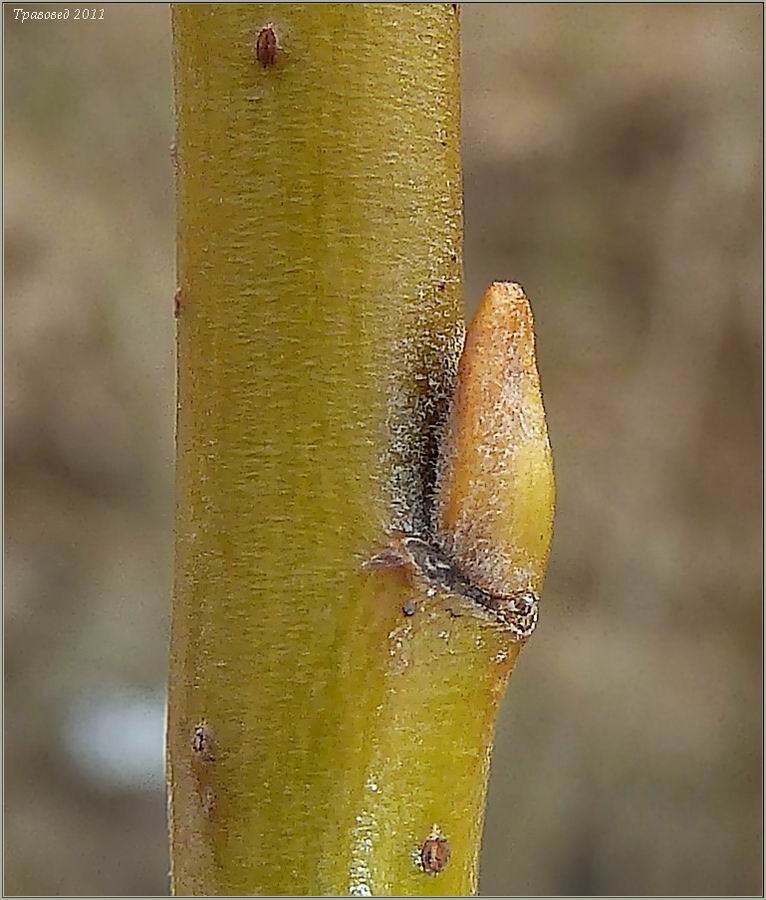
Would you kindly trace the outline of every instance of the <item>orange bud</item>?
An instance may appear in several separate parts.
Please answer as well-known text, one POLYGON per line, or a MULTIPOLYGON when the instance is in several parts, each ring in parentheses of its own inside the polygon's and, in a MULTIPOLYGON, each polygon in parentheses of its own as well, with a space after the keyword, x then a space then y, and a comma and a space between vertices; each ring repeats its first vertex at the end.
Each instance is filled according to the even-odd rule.
POLYGON ((526 590, 540 592, 551 539, 555 497, 552 458, 536 364, 532 312, 522 288, 518 284, 497 282, 490 285, 467 332, 459 365, 456 391, 442 457, 437 496, 437 533, 441 544, 471 582, 494 594, 507 595, 526 590))

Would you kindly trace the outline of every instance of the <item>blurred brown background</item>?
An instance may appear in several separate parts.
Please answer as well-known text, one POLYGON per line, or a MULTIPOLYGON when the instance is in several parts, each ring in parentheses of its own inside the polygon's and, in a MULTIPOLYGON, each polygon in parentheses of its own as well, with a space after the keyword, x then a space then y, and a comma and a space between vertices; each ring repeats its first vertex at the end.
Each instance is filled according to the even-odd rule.
MULTIPOLYGON (((476 299, 490 279, 513 278, 524 283, 535 307, 541 369, 556 458, 559 496, 556 535, 541 628, 517 669, 499 726, 484 846, 483 894, 756 894, 762 891, 761 499, 762 203, 762 9, 761 4, 464 6, 464 112, 467 296, 476 299)), ((168 7, 164 5, 107 5, 103 22, 19 22, 5 5, 6 97, 6 772, 6 894, 161 894, 167 890, 163 784, 163 698, 172 547, 173 325, 172 104, 168 7)))

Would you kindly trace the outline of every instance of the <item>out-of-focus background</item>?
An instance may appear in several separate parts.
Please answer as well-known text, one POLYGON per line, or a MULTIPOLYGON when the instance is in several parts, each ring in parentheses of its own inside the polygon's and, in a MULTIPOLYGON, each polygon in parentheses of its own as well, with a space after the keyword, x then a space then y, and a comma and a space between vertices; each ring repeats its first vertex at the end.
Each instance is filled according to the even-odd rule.
MULTIPOLYGON (((463 8, 464 116, 467 296, 476 299, 491 279, 522 281, 535 306, 540 365, 559 478, 556 534, 540 629, 516 670, 499 726, 485 836, 481 887, 484 894, 761 894, 762 652, 761 402, 762 302, 762 7, 758 4, 492 5, 463 8)), ((6 894, 161 894, 167 891, 163 775, 163 707, 172 546, 173 334, 174 241, 169 10, 162 4, 106 6, 103 21, 19 22, 5 5, 6 718, 6 894)))

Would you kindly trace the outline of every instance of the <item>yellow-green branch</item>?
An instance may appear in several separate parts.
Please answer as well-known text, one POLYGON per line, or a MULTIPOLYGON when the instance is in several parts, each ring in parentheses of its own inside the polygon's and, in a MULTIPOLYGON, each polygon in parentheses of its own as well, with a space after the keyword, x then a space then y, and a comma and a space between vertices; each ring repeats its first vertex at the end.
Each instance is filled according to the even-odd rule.
POLYGON ((173 890, 190 895, 460 895, 474 892, 488 764, 496 706, 518 650, 502 629, 427 591, 405 568, 370 572, 363 563, 388 544, 393 530, 422 531, 432 519, 439 445, 444 435, 462 339, 461 180, 459 153, 458 15, 454 4, 188 4, 174 8, 178 208, 178 304, 177 549, 171 656, 168 746, 173 890))

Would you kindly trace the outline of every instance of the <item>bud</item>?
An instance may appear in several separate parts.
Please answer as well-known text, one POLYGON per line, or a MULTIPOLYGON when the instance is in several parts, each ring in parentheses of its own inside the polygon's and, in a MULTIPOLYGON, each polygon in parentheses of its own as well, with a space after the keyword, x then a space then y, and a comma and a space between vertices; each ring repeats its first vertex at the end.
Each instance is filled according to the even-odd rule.
POLYGON ((470 582, 496 596, 511 596, 528 590, 539 594, 550 547, 555 497, 553 467, 536 361, 532 313, 524 292, 517 284, 496 282, 489 287, 467 332, 458 370, 456 390, 443 450, 437 492, 437 539, 470 582))

